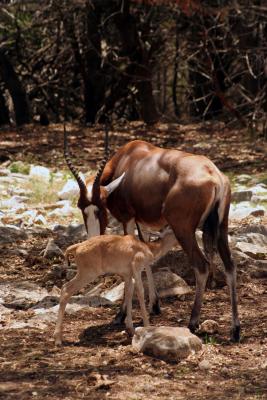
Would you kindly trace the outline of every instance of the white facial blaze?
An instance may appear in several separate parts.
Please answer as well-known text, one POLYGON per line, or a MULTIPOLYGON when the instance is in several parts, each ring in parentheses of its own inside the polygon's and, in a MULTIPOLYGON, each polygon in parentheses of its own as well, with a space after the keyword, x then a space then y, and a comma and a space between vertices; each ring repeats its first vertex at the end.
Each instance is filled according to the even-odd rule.
POLYGON ((87 187, 87 192, 88 200, 91 201, 92 199, 92 186, 93 188, 92 184, 88 184, 87 187))
POLYGON ((94 205, 89 205, 91 206, 86 207, 84 211, 87 217, 86 220, 87 230, 88 238, 90 238, 94 236, 100 235, 100 226, 98 218, 96 217, 96 213, 95 213, 98 209, 98 207, 94 205))

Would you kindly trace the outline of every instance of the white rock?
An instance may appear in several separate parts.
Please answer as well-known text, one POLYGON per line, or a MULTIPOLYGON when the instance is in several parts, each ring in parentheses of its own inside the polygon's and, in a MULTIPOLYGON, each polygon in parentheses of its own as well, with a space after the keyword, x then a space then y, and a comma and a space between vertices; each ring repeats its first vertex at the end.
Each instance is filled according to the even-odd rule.
POLYGON ((33 223, 37 215, 37 210, 31 209, 33 210, 28 210, 24 212, 24 213, 19 216, 24 219, 26 220, 24 221, 28 221, 29 220, 33 223))
POLYGON ((242 174, 238 176, 237 175, 236 180, 237 182, 242 184, 247 183, 252 179, 251 175, 243 174, 242 174))
MULTIPOLYGON (((78 196, 79 194, 79 187, 76 180, 72 179, 68 179, 68 180, 60 192, 58 192, 58 197, 63 200, 71 200, 78 196)), ((84 177, 81 173, 80 175, 84 181, 84 177)))
POLYGON ((160 327, 153 327, 139 327, 135 329, 135 333, 132 341, 132 345, 135 350, 167 361, 177 361, 188 356, 193 352, 198 351, 202 348, 202 344, 201 340, 190 332, 188 328, 178 327, 168 327, 164 326, 160 327))
POLYGON ((3 208, 8 208, 12 210, 16 211, 25 209, 26 206, 25 206, 24 202, 28 200, 28 197, 24 196, 17 196, 17 195, 8 199, 2 200, 0 202, 0 207, 3 208))
POLYGON ((47 222, 44 216, 40 214, 38 215, 37 215, 34 222, 36 223, 34 224, 43 225, 47 225, 47 222))
MULTIPOLYGON (((47 215, 51 217, 61 217, 73 215, 76 211, 76 208, 72 207, 68 201, 65 205, 64 203, 63 207, 54 209, 55 210, 50 211, 47 215)), ((58 205, 60 205, 62 206, 61 204, 58 205)))
POLYGON ((9 176, 11 174, 9 170, 10 169, 4 168, 0 168, 0 176, 9 176))
POLYGON ((266 201, 267 195, 267 194, 264 195, 262 194, 258 195, 253 195, 251 199, 251 202, 257 204, 258 204, 262 202, 266 201))
POLYGON ((74 198, 78 196, 79 192, 79 188, 77 183, 75 180, 71 179, 69 179, 62 189, 62 190, 58 192, 58 195, 59 199, 66 200, 68 199, 69 200, 74 198))
POLYGON ((258 184, 251 188, 251 189, 254 195, 261 194, 265 194, 265 195, 267 194, 267 190, 265 185, 263 184, 258 184))
MULTIPOLYGON (((176 296, 181 297, 191 292, 191 288, 189 286, 181 277, 176 274, 171 272, 168 268, 162 268, 160 271, 153 273, 154 283, 160 298, 164 298, 172 296, 176 296)), ((115 302, 123 299, 124 293, 124 282, 121 282, 119 285, 115 286, 111 289, 107 289, 100 293, 102 297, 106 298, 112 302, 115 302)), ((143 283, 146 295, 148 294, 148 288, 147 279, 145 275, 144 276, 143 283)), ((134 294, 134 300, 138 299, 137 298, 136 290, 134 294)))
POLYGON ((8 282, 0 283, 0 296, 4 301, 2 302, 8 303, 12 293, 12 301, 16 299, 23 299, 29 301, 39 301, 48 294, 47 290, 44 288, 42 288, 33 282, 24 281, 20 282, 8 282))
POLYGON ((262 246, 244 242, 237 242, 235 246, 236 249, 246 254, 252 258, 255 259, 266 259, 267 255, 267 248, 262 246))
POLYGON ((249 232, 237 236, 233 236, 233 241, 236 245, 237 242, 241 242, 250 243, 261 246, 267 246, 267 236, 263 234, 254 232, 249 232))
POLYGON ((210 369, 211 367, 211 365, 209 361, 204 359, 205 360, 202 360, 199 364, 199 366, 200 370, 206 371, 210 369))
POLYGON ((45 183, 49 183, 50 177, 50 171, 48 168, 41 166, 34 166, 32 165, 30 169, 30 175, 29 173, 30 178, 45 182, 45 183))
POLYGON ((120 284, 116 286, 111 289, 106 290, 101 293, 101 297, 102 297, 112 302, 115 302, 123 299, 124 295, 124 282, 121 282, 120 284))
POLYGON ((248 217, 251 213, 256 211, 261 210, 265 211, 265 209, 262 205, 252 206, 250 202, 244 202, 246 201, 239 203, 235 204, 231 204, 230 209, 230 215, 229 213, 230 219, 242 219, 248 217))

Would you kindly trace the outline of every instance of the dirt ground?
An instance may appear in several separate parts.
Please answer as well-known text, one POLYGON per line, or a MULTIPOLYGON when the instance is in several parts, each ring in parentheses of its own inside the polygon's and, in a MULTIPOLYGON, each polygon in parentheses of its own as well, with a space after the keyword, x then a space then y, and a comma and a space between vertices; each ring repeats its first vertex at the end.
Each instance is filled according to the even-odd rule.
MULTIPOLYGON (((72 315, 66 315, 64 326, 64 345, 60 348, 55 348, 52 337, 53 323, 44 331, 31 328, 0 330, 0 399, 50 399, 116 399, 120 400, 187 399, 267 399, 267 282, 263 279, 250 279, 247 271, 238 266, 238 289, 242 335, 241 344, 234 344, 229 341, 230 317, 229 297, 226 287, 206 291, 200 320, 213 319, 219 323, 219 333, 203 337, 203 350, 176 364, 172 364, 133 352, 131 341, 121 326, 114 326, 112 322, 118 307, 87 308, 72 315)), ((168 134, 164 134, 164 125, 146 132, 144 126, 131 126, 127 129, 118 127, 110 140, 111 147, 115 149, 118 145, 136 137, 154 141, 168 147, 178 146, 184 149, 207 155, 226 171, 242 173, 254 173, 264 171, 264 145, 261 139, 252 142, 237 131, 223 130, 208 126, 202 127, 169 127, 168 134), (198 143, 204 144, 198 148, 198 143)), ((38 129, 30 126, 20 131, 0 131, 0 160, 25 160, 60 169, 64 164, 62 155, 61 126, 38 129)), ((61 285, 64 281, 51 281, 50 272, 52 266, 37 256, 47 237, 34 237, 22 243, 32 256, 25 259, 10 252, 16 245, 8 245, 1 249, 0 280, 28 280, 37 282, 44 286, 61 285)), ((85 172, 87 164, 93 167, 102 156, 103 146, 103 132, 88 128, 84 130, 69 126, 71 142, 77 165, 85 172)), ((162 314, 151 318, 152 325, 187 326, 193 299, 193 293, 183 299, 169 298, 162 301, 162 314)), ((135 306, 134 319, 136 327, 141 323, 139 311, 135 306)))

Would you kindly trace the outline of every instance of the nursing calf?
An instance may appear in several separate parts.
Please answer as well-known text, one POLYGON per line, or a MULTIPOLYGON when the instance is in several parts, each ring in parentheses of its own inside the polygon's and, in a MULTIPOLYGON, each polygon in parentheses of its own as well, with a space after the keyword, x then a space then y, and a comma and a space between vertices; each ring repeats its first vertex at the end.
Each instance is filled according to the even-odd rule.
POLYGON ((160 239, 153 242, 145 243, 138 240, 132 235, 121 236, 117 235, 105 235, 94 237, 81 243, 76 244, 68 247, 65 253, 65 257, 68 263, 71 255, 73 256, 77 267, 77 274, 73 279, 62 287, 60 301, 58 316, 54 336, 56 345, 61 345, 62 341, 62 326, 65 309, 68 301, 72 295, 80 290, 87 284, 93 281, 99 276, 106 274, 116 274, 121 276, 125 283, 126 320, 125 318, 126 328, 129 333, 133 334, 132 307, 133 287, 133 278, 134 278, 137 290, 144 326, 149 326, 149 321, 145 306, 143 285, 141 278, 141 273, 143 269, 149 269, 150 264, 171 249, 176 242, 176 239, 172 231, 167 229, 161 235, 160 239))

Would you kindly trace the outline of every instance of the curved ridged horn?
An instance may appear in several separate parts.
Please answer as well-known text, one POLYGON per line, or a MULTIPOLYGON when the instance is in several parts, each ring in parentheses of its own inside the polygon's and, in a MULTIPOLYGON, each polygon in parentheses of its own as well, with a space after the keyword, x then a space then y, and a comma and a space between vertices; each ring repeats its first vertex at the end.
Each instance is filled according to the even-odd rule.
POLYGON ((80 176, 78 170, 75 168, 70 159, 70 155, 68 149, 67 137, 67 133, 65 125, 65 122, 64 124, 64 157, 68 166, 70 170, 74 176, 79 186, 81 195, 82 194, 86 194, 87 192, 87 188, 84 181, 83 180, 80 176))
POLYGON ((109 152, 107 151, 104 158, 101 162, 99 166, 98 170, 93 183, 92 190, 92 200, 94 204, 100 200, 100 180, 104 169, 108 160, 109 156, 109 152))
POLYGON ((92 200, 95 204, 99 202, 100 200, 100 180, 104 169, 110 155, 109 146, 109 130, 107 122, 105 125, 105 137, 104 141, 105 151, 105 155, 99 166, 98 170, 93 183, 92 190, 92 200))

